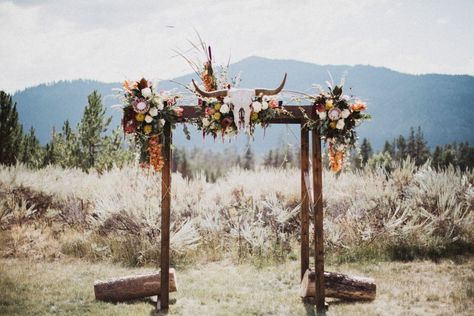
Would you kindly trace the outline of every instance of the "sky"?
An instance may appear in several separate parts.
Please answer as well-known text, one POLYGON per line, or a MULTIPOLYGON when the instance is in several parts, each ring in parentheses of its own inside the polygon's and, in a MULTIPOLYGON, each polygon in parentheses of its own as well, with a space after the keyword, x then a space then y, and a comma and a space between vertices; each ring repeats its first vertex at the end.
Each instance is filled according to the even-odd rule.
POLYGON ((0 1, 0 89, 11 93, 41 83, 82 78, 112 82, 144 76, 155 79, 166 79, 189 73, 191 69, 182 58, 176 56, 174 50, 186 51, 190 48, 189 41, 197 42, 196 30, 212 48, 216 62, 226 63, 229 58, 233 63, 252 55, 280 59, 293 59, 319 64, 367 64, 386 67, 402 72, 417 74, 427 73, 474 74, 474 1, 470 0, 414 0, 408 1, 386 0, 341 0, 263 1, 251 0, 229 1, 225 0, 149 1, 96 0, 92 1, 42 0, 0 1))

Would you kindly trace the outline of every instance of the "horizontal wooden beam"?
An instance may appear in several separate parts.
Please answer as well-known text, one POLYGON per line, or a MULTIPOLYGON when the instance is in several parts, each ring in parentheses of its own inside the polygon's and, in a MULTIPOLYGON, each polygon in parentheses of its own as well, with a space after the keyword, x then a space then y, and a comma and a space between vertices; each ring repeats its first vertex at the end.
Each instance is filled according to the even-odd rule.
MULTIPOLYGON (((284 105, 283 108, 288 111, 291 115, 283 115, 279 117, 274 118, 269 121, 269 123, 274 124, 300 124, 305 121, 302 113, 301 108, 305 110, 305 111, 310 117, 311 113, 312 107, 311 105, 305 105, 301 106, 297 105, 284 105)), ((183 119, 188 119, 199 118, 200 114, 197 106, 189 105, 182 105, 183 110, 183 119)))

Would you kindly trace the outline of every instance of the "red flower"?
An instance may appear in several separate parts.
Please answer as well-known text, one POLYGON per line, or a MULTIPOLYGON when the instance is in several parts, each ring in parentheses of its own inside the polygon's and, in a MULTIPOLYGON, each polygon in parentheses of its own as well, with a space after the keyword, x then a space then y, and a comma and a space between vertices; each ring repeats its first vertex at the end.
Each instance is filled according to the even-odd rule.
POLYGON ((315 107, 318 112, 325 112, 325 105, 323 104, 315 104, 315 107))

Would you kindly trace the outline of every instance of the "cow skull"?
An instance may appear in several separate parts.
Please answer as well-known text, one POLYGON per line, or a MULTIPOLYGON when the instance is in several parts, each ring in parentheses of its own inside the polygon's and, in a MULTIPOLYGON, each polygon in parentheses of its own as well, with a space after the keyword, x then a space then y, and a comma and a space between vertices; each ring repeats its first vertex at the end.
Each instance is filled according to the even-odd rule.
POLYGON ((232 105, 233 105, 233 109, 234 123, 235 121, 238 128, 239 128, 240 119, 239 115, 241 108, 244 112, 244 127, 248 130, 250 126, 250 118, 252 109, 251 107, 253 98, 256 96, 260 97, 266 95, 275 95, 281 92, 286 82, 287 74, 285 73, 284 77, 281 83, 277 88, 273 90, 265 89, 250 89, 232 88, 228 90, 218 90, 207 92, 200 89, 192 79, 192 81, 194 86, 197 93, 204 97, 210 98, 229 97, 232 105))

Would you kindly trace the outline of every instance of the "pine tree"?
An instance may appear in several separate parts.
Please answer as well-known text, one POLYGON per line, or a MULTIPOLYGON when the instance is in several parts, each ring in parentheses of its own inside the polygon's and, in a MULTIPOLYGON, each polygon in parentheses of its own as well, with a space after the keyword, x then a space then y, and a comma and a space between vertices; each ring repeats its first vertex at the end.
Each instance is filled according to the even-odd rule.
POLYGON ((430 152, 423 134, 421 127, 418 127, 417 132, 415 136, 415 150, 414 155, 413 157, 417 166, 421 166, 423 164, 428 160, 430 156, 430 152))
POLYGON ((266 156, 264 158, 264 165, 265 167, 269 167, 272 166, 273 160, 273 150, 270 149, 266 156))
POLYGON ((16 107, 16 103, 13 103, 11 96, 0 90, 0 163, 8 165, 14 164, 20 155, 20 151, 23 135, 23 130, 20 124, 16 107))
POLYGON ((362 159, 362 165, 366 165, 373 153, 371 145, 367 138, 364 138, 360 148, 360 152, 362 159))
POLYGON ((442 146, 437 145, 434 150, 432 156, 432 161, 431 163, 434 168, 439 168, 442 164, 442 159, 443 151, 441 147, 442 146))
POLYGON ((30 132, 23 137, 21 148, 19 155, 19 160, 24 163, 28 166, 33 168, 37 168, 41 166, 43 157, 43 150, 35 134, 35 131, 33 127, 30 127, 30 132))
POLYGON ((456 165, 456 155, 455 144, 453 145, 449 144, 445 146, 442 154, 441 165, 442 167, 446 167, 450 165, 456 165))
POLYGON ((407 143, 407 147, 406 152, 407 150, 407 155, 414 159, 416 158, 416 141, 415 132, 413 127, 411 127, 407 143))
POLYGON ((81 166, 83 170, 87 170, 95 166, 99 154, 104 141, 102 134, 106 132, 107 128, 111 121, 111 117, 107 118, 105 116, 105 109, 102 103, 101 96, 97 91, 93 91, 93 93, 88 96, 88 104, 85 108, 83 116, 78 126, 79 138, 81 157, 81 166))
POLYGON ((382 151, 383 153, 387 153, 392 157, 396 156, 395 155, 395 148, 390 142, 386 141, 385 140, 384 146, 382 151))
POLYGON ((183 150, 182 160, 181 165, 181 169, 180 171, 183 177, 186 178, 191 178, 191 173, 189 169, 188 160, 186 150, 183 150))
POLYGON ((66 120, 63 125, 62 129, 62 133, 58 134, 57 141, 57 147, 56 149, 57 159, 60 165, 65 168, 72 168, 81 166, 81 158, 80 145, 76 133, 72 129, 68 120, 66 120))
POLYGON ((122 134, 119 127, 113 131, 111 135, 106 136, 102 138, 101 143, 101 149, 97 157, 95 168, 100 172, 107 170, 109 170, 114 166, 121 168, 125 165, 133 160, 133 154, 131 150, 124 148, 122 134))
POLYGON ((407 146, 405 138, 401 135, 397 138, 396 143, 397 150, 396 155, 396 161, 400 162, 406 159, 407 153, 407 146))
POLYGON ((247 149, 244 156, 243 167, 244 169, 249 170, 253 170, 255 166, 254 154, 253 153, 250 145, 248 145, 247 149))

